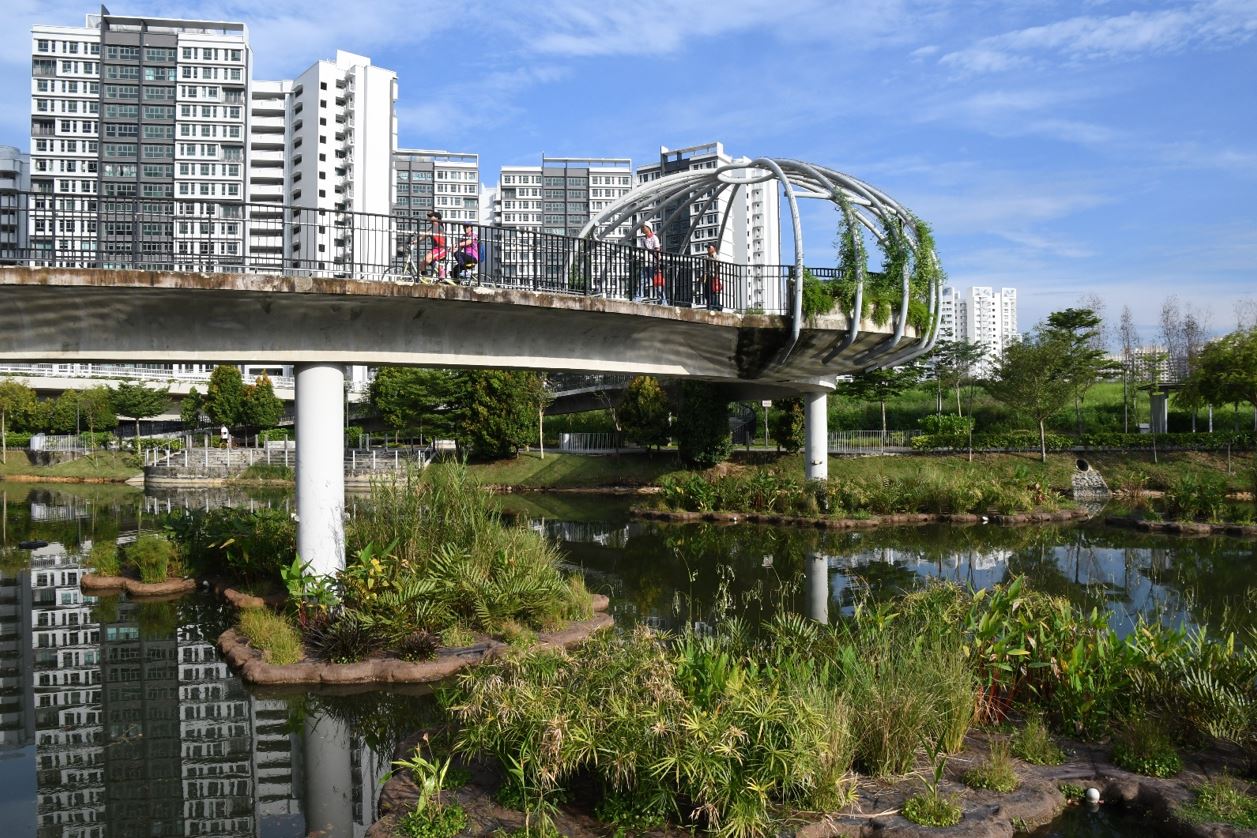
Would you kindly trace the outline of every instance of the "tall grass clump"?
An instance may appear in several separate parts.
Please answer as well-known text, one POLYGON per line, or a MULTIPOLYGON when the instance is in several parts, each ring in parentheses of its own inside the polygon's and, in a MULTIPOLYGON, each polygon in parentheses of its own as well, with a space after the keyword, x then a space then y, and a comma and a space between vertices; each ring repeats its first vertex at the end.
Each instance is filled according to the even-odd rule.
POLYGON ((1250 787, 1230 776, 1224 775, 1204 782, 1197 787, 1195 800, 1174 810, 1178 816, 1191 823, 1222 823, 1245 829, 1257 829, 1257 798, 1253 795, 1250 787))
POLYGON ((237 628, 248 640, 250 644, 261 651, 265 660, 272 664, 278 665, 294 663, 302 659, 303 655, 301 638, 296 629, 287 618, 266 608, 243 609, 239 614, 237 628))
POLYGON ((156 583, 165 581, 171 576, 181 572, 177 547, 163 536, 147 533, 139 536, 126 550, 126 561, 137 569, 141 580, 146 583, 156 583))
POLYGON ((377 482, 347 526, 348 563, 332 585, 306 574, 298 559, 281 572, 314 652, 326 661, 348 662, 384 652, 415 660, 431 656, 446 633, 470 646, 477 633, 497 635, 522 644, 534 638, 536 631, 553 629, 565 621, 592 617, 591 597, 581 578, 565 576, 559 569, 560 556, 554 546, 534 531, 503 520, 491 495, 462 464, 438 464, 422 470, 411 470, 397 481, 377 482))
POLYGON ((850 705, 859 709, 852 720, 856 743, 855 758, 861 769, 875 776, 902 775, 912 770, 921 742, 941 741, 944 752, 953 753, 962 749, 964 737, 973 722, 978 687, 961 648, 921 634, 906 622, 897 625, 884 614, 867 617, 861 605, 857 610, 854 630, 844 625, 847 637, 842 641, 837 655, 842 687, 850 705))
POLYGON ((102 576, 117 576, 120 571, 119 553, 116 541, 112 540, 98 540, 93 543, 88 559, 88 563, 95 574, 102 576))

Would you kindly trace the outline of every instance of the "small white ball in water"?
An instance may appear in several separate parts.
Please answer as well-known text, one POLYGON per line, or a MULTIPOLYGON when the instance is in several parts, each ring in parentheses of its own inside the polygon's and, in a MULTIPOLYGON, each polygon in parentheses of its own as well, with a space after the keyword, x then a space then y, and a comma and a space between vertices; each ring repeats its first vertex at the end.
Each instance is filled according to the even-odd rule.
POLYGON ((1093 787, 1085 789, 1085 797, 1088 803, 1098 803, 1101 798, 1100 791, 1093 787))

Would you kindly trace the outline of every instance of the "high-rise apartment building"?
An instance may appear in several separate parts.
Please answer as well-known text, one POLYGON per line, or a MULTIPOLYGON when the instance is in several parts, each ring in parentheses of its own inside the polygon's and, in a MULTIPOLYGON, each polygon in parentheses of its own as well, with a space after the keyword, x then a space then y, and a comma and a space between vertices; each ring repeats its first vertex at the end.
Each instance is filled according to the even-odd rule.
POLYGON ((446 222, 478 223, 480 219, 480 190, 479 155, 474 153, 400 148, 393 153, 393 182, 394 192, 392 212, 400 227, 410 230, 422 228, 422 221, 431 210, 438 210, 446 222))
MULTIPOLYGON (((779 272, 763 270, 781 264, 780 207, 777 182, 770 180, 726 189, 715 195, 710 191, 678 198, 662 206, 654 207, 637 220, 652 222, 661 236, 665 252, 692 255, 704 254, 709 244, 716 244, 721 259, 750 266, 747 305, 775 311, 785 306, 785 287, 779 272)), ((735 158, 728 154, 720 141, 679 149, 660 148, 660 162, 639 167, 636 182, 645 183, 677 172, 715 168, 735 162, 749 162, 748 158, 735 158)))
POLYGON ((947 342, 954 342, 957 338, 957 317, 958 301, 956 291, 951 285, 945 285, 941 290, 941 296, 939 313, 938 336, 940 341, 947 342))
POLYGON ((246 179, 247 94, 251 63, 246 27, 241 23, 119 16, 106 13, 88 15, 84 27, 37 25, 32 29, 32 88, 29 240, 38 263, 88 267, 137 264, 148 269, 218 269, 240 264, 244 254, 243 219, 246 179))
MULTIPOLYGON (((505 166, 501 169, 498 188, 493 200, 493 225, 509 229, 528 230, 546 234, 576 236, 587 222, 631 190, 634 183, 631 158, 542 157, 541 166, 505 166)), ((496 256, 500 257, 502 275, 526 283, 532 280, 539 267, 535 260, 536 248, 522 247, 523 240, 507 237, 496 256)), ((631 225, 627 222, 616 231, 619 236, 627 235, 631 225)), ((556 249, 551 255, 561 260, 562 256, 556 249)), ((554 273, 552 266, 539 268, 554 273)))
POLYGON ((29 155, 12 146, 0 146, 0 264, 11 264, 23 257, 27 246, 26 225, 27 220, 20 194, 29 190, 29 155))
POLYGON ((939 336, 943 339, 963 340, 980 345, 984 350, 984 359, 979 365, 979 372, 988 372, 1007 346, 1019 339, 1017 312, 1017 293, 1015 288, 1002 288, 997 291, 991 287, 975 286, 962 296, 945 286, 939 336), (950 308, 951 318, 947 316, 950 308))
POLYGON ((501 169, 493 216, 495 225, 509 228, 530 229, 552 234, 576 236, 590 218, 598 214, 631 190, 634 184, 631 158, 542 157, 541 166, 505 166, 501 169))

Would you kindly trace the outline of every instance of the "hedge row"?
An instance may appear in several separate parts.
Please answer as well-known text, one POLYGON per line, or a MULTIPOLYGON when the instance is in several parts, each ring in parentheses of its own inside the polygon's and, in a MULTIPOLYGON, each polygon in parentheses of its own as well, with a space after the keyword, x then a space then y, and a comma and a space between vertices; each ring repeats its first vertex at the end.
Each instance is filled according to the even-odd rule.
MULTIPOLYGON (((1155 443, 1158 448, 1198 450, 1252 449, 1257 443, 1257 435, 1251 432, 1177 433, 1150 434, 1111 432, 1098 432, 1076 436, 1048 433, 1045 439, 1048 450, 1058 451, 1079 448, 1151 449, 1155 443)), ((1022 430, 1007 432, 974 432, 972 442, 974 450, 1038 450, 1041 444, 1037 431, 1022 430)), ((966 449, 969 445, 969 438, 964 433, 944 434, 922 434, 911 440, 915 450, 966 449)))

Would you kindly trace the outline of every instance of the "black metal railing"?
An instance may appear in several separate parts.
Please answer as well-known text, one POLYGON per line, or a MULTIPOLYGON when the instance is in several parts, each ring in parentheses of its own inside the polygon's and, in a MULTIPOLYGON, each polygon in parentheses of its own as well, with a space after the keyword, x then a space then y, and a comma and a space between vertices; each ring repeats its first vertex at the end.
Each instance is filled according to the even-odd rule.
POLYGON ((380 281, 450 283, 642 301, 723 311, 780 314, 790 311, 794 266, 736 264, 699 255, 659 254, 627 243, 601 242, 536 231, 447 221, 436 226, 413 217, 200 198, 181 193, 201 189, 193 183, 154 183, 130 177, 100 180, 101 194, 53 193, 50 180, 35 191, 0 195, 0 225, 16 234, 0 238, 0 265, 165 271, 244 272, 380 281))

